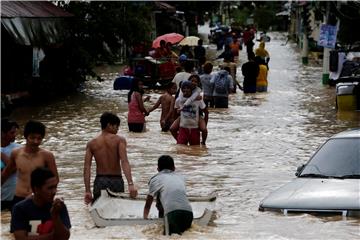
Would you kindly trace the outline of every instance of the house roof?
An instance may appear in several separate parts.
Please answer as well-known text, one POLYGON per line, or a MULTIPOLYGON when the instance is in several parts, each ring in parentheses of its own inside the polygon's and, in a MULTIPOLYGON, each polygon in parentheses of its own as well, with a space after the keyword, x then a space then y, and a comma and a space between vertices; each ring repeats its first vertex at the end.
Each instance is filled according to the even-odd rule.
POLYGON ((61 42, 66 34, 66 29, 63 27, 66 20, 74 16, 50 2, 44 1, 1 1, 1 22, 2 28, 4 27, 10 35, 18 44, 27 45, 39 46, 61 42))
POLYGON ((65 11, 59 7, 50 2, 46 1, 1 1, 1 18, 13 18, 17 17, 28 18, 49 18, 68 17, 72 17, 73 15, 65 11))
POLYGON ((173 6, 167 3, 158 1, 156 1, 154 2, 157 9, 162 10, 169 12, 175 12, 176 10, 177 9, 173 6))

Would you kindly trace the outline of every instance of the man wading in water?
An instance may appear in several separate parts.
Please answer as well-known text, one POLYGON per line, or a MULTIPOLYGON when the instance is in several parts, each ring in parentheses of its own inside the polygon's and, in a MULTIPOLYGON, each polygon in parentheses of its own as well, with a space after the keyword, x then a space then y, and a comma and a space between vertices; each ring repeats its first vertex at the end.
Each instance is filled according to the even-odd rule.
POLYGON ((111 191, 118 192, 124 192, 124 183, 121 172, 121 168, 128 182, 128 189, 131 197, 135 198, 137 195, 137 191, 132 180, 131 169, 127 156, 127 151, 126 149, 127 143, 125 138, 117 134, 120 123, 120 119, 114 114, 109 112, 104 112, 101 117, 100 120, 102 131, 100 135, 89 141, 86 147, 86 150, 84 166, 84 177, 85 191, 84 200, 86 204, 93 202, 100 196, 101 190, 109 188, 111 191), (91 163, 94 156, 96 164, 96 177, 94 182, 93 197, 90 188, 90 181, 91 163))
POLYGON ((30 179, 31 173, 35 168, 40 167, 46 167, 53 173, 57 180, 59 180, 57 168, 54 155, 51 152, 40 147, 46 132, 46 128, 44 124, 38 121, 31 120, 26 123, 24 130, 24 137, 26 140, 26 144, 22 147, 17 148, 12 151, 10 157, 10 161, 2 173, 1 177, 1 181, 2 185, 14 172, 17 172, 17 180, 14 199, 12 203, 13 205, 29 196, 33 193, 31 188, 30 179))

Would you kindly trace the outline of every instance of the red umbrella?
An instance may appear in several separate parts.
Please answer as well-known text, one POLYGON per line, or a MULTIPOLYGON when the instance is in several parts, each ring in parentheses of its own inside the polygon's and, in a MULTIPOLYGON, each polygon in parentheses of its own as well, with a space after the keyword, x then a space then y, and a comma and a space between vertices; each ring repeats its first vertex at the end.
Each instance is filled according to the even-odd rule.
POLYGON ((162 40, 166 40, 164 41, 169 42, 173 44, 180 42, 184 37, 183 35, 176 33, 170 33, 166 34, 159 36, 153 41, 152 46, 153 48, 157 48, 160 47, 160 41, 162 40))

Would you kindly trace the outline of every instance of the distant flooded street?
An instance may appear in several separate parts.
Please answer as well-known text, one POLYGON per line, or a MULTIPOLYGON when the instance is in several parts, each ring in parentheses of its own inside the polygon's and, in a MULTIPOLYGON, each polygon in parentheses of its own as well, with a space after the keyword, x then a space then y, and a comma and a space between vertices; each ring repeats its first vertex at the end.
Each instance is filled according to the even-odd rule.
MULTIPOLYGON (((213 226, 201 227, 195 225, 179 239, 358 239, 360 235, 360 220, 350 218, 343 220, 341 216, 318 217, 306 214, 290 214, 286 216, 280 213, 258 211, 259 202, 271 192, 295 177, 296 168, 306 162, 319 145, 332 135, 346 129, 360 126, 360 112, 351 112, 337 113, 335 106, 335 88, 321 84, 322 68, 321 64, 302 65, 300 55, 293 44, 284 45, 286 38, 283 34, 271 33, 271 41, 265 45, 271 56, 268 80, 269 84, 269 92, 253 95, 245 95, 240 91, 231 95, 228 109, 210 109, 208 129, 209 134, 206 147, 187 147, 177 145, 170 133, 162 133, 159 125, 160 109, 153 112, 146 119, 147 131, 141 134, 129 133, 127 125, 127 91, 113 91, 113 77, 102 82, 88 81, 82 93, 72 96, 34 106, 22 107, 12 113, 11 118, 19 123, 22 132, 24 124, 30 119, 41 120, 47 127, 47 135, 42 146, 53 152, 56 158, 60 180, 58 195, 64 198, 69 210, 72 226, 70 239, 169 239, 162 235, 162 227, 157 225, 95 228, 83 200, 84 189, 83 178, 83 164, 86 143, 100 131, 99 117, 105 111, 111 111, 117 114, 121 120, 119 133, 127 138, 128 146, 128 156, 132 169, 134 181, 141 193, 146 193, 148 179, 157 172, 157 158, 164 153, 174 157, 177 170, 186 176, 188 193, 202 195, 215 191, 218 196, 216 204, 217 216, 213 226)), ((12 239, 9 229, 10 212, 1 212, 2 239, 12 239)), ((160 95, 159 90, 146 93, 151 96, 151 103, 145 103, 148 108, 154 104, 160 95)), ((241 63, 237 72, 240 82, 242 78, 240 67, 247 57, 244 49, 240 54, 241 63)), ((17 138, 18 142, 25 143, 20 133, 17 138)))

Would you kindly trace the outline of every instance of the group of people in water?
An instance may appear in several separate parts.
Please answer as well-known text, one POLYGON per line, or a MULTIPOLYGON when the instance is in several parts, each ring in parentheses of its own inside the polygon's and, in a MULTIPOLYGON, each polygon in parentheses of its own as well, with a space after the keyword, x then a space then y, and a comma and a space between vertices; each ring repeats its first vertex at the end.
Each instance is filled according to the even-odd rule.
MULTIPOLYGON (((237 81, 236 74, 237 67, 234 51, 226 52, 229 47, 228 44, 223 54, 224 61, 220 66, 220 71, 213 72, 214 65, 209 61, 206 61, 196 69, 194 65, 194 61, 185 60, 181 62, 181 70, 177 72, 171 82, 166 86, 165 93, 162 94, 153 106, 147 109, 144 103, 149 100, 149 96, 144 96, 144 83, 142 79, 135 77, 132 81, 132 86, 128 94, 128 123, 129 131, 136 132, 143 132, 145 129, 145 118, 153 111, 161 106, 160 124, 162 131, 170 131, 178 144, 202 145, 206 145, 209 108, 228 108, 229 104, 229 95, 236 92, 237 87, 245 93, 267 92, 268 83, 267 79, 269 54, 265 48, 265 42, 260 42, 259 47, 254 51, 248 52, 248 62, 242 64, 241 70, 244 77, 243 86, 237 81)), ((199 39, 198 47, 202 47, 202 41, 199 39)))
POLYGON ((23 135, 26 141, 25 145, 20 145, 15 142, 15 138, 19 127, 17 123, 6 119, 2 119, 1 126, 1 210, 7 209, 12 210, 11 215, 10 231, 14 234, 15 239, 69 239, 71 226, 69 214, 63 200, 59 198, 55 198, 59 177, 56 162, 53 153, 40 147, 45 134, 45 125, 38 121, 31 120, 26 123, 23 135))
MULTIPOLYGON (((1 185, 1 210, 11 210, 10 230, 14 235, 15 239, 55 239, 70 239, 71 222, 68 211, 63 199, 55 197, 60 180, 55 158, 53 153, 40 147, 45 135, 45 125, 39 121, 31 120, 27 122, 24 128, 24 137, 26 141, 23 146, 14 142, 19 126, 14 122, 7 119, 2 119, 1 127, 1 185)), ((100 118, 101 133, 89 141, 86 146, 83 174, 85 187, 84 200, 85 204, 92 204, 101 194, 101 190, 109 189, 114 192, 125 192, 125 187, 122 171, 126 179, 130 197, 135 198, 138 193, 132 178, 131 167, 127 157, 127 143, 125 138, 118 134, 120 119, 116 114, 109 112, 104 112, 100 118), (96 174, 93 184, 93 191, 90 186, 92 160, 94 159, 96 164, 96 174)), ((149 191, 144 208, 143 218, 147 219, 154 198, 158 200, 156 206, 159 210, 159 217, 164 217, 169 228, 168 234, 176 233, 180 234, 190 227, 193 219, 191 206, 186 196, 185 182, 183 177, 175 171, 174 159, 167 155, 161 155, 158 160, 158 173, 149 180, 149 191)))
MULTIPOLYGON (((15 239, 24 239, 30 236, 39 236, 49 239, 70 239, 71 222, 67 208, 63 200, 55 197, 57 188, 60 180, 55 158, 52 152, 40 147, 47 129, 43 123, 33 120, 28 121, 24 127, 23 135, 26 141, 24 145, 16 144, 15 139, 19 125, 8 119, 1 119, 1 209, 11 209, 10 231, 14 233, 15 239)), ((268 68, 266 62, 258 63, 256 59, 270 57, 264 47, 264 43, 260 43, 260 49, 248 54, 249 61, 241 66, 244 77, 243 87, 232 76, 230 61, 224 58, 224 64, 221 70, 213 73, 213 63, 205 61, 201 68, 201 74, 195 73, 193 62, 185 60, 182 64, 183 71, 179 71, 163 93, 152 107, 146 109, 144 102, 149 100, 149 96, 144 96, 143 81, 135 77, 128 95, 128 116, 127 120, 129 131, 136 132, 144 132, 145 124, 145 117, 154 110, 161 106, 160 126, 162 131, 170 131, 178 144, 205 145, 208 133, 207 126, 209 115, 208 108, 228 108, 229 94, 236 92, 237 86, 246 93, 250 93, 267 90, 267 83, 259 84, 257 78, 266 76, 268 68)), ((83 174, 85 190, 84 195, 84 202, 89 205, 101 196, 101 190, 106 189, 116 192, 125 192, 125 185, 122 174, 126 177, 128 194, 134 198, 138 195, 137 189, 133 181, 131 167, 127 155, 127 142, 125 138, 118 134, 120 119, 115 113, 105 112, 100 117, 101 133, 87 143, 85 153, 83 174), (91 191, 91 166, 94 159, 96 163, 96 174, 91 191)), ((149 191, 144 208, 143 217, 147 219, 153 200, 157 199, 157 206, 159 210, 159 215, 165 218, 170 230, 169 234, 174 233, 180 234, 190 227, 193 219, 191 206, 187 198, 184 178, 175 171, 174 159, 170 156, 164 155, 158 158, 158 173, 149 180, 149 191)))

